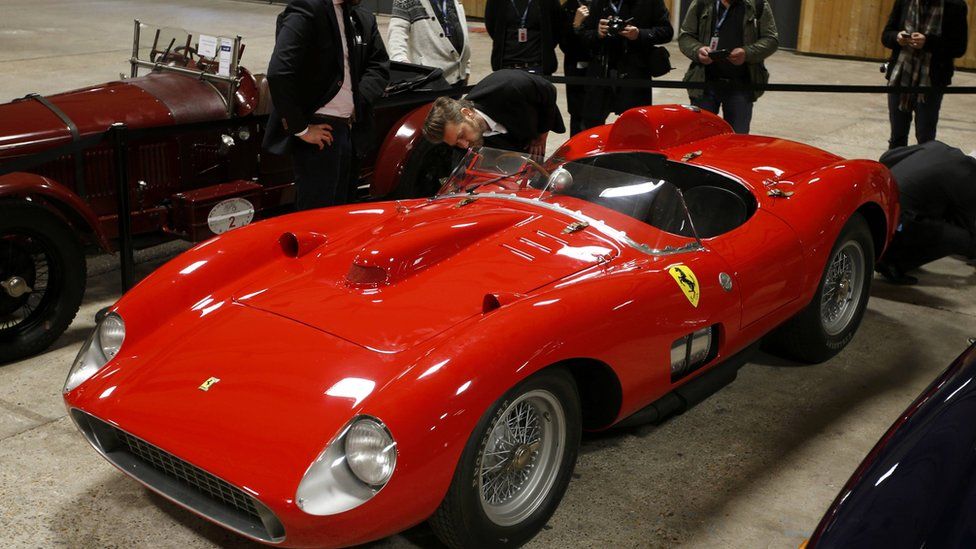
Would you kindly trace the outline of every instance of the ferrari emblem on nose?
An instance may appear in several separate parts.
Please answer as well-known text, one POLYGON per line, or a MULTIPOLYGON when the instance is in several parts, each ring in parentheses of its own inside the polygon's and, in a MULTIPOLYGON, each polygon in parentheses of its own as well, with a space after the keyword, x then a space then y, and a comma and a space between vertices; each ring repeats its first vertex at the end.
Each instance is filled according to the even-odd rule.
POLYGON ((695 275, 690 268, 684 265, 676 265, 669 268, 668 271, 674 279, 693 307, 697 307, 699 302, 700 292, 698 281, 695 275))
POLYGON ((207 392, 212 386, 220 381, 220 379, 215 377, 211 377, 204 381, 198 388, 202 391, 207 392))

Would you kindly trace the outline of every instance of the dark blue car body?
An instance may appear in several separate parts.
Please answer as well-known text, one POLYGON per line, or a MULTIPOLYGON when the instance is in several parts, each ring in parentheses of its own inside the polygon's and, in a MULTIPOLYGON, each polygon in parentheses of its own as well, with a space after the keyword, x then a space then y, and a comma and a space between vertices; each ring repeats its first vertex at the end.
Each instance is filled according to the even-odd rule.
POLYGON ((817 527, 808 544, 808 548, 874 547, 895 548, 976 547, 976 380, 976 344, 973 344, 946 369, 901 415, 858 467, 817 527))

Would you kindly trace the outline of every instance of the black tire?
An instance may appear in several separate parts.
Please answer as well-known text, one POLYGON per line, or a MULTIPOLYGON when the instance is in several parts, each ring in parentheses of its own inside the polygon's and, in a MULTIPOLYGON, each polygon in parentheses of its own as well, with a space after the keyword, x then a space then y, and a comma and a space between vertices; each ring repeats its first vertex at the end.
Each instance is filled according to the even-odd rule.
POLYGON ((843 228, 829 255, 815 296, 807 307, 768 337, 766 346, 778 354, 801 362, 816 363, 826 361, 835 355, 851 341, 863 317, 867 305, 874 268, 875 253, 873 239, 866 220, 856 212, 843 228), (860 273, 856 281, 856 287, 844 286, 842 274, 839 280, 831 270, 834 265, 838 272, 844 272, 845 261, 850 261, 860 273), (850 300, 842 315, 838 314, 834 321, 834 308, 841 299, 831 298, 841 291, 850 291, 850 300), (828 291, 827 300, 823 298, 828 291))
POLYGON ((47 348, 63 333, 73 320, 81 304, 86 284, 86 261, 80 241, 72 229, 59 217, 45 208, 25 202, 0 202, 0 283, 10 284, 16 280, 13 295, 4 288, 0 288, 0 364, 30 356, 47 348), (25 286, 30 289, 23 293, 25 286))
POLYGON ((415 145, 411 152, 397 186, 391 194, 390 199, 401 199, 422 198, 434 196, 441 187, 440 179, 450 175, 455 162, 455 149, 445 144, 433 144, 424 139, 420 139, 415 145))
POLYGON ((569 483, 577 458, 581 433, 580 403, 575 382, 569 373, 560 369, 549 369, 536 374, 507 392, 484 413, 471 435, 463 452, 447 494, 430 521, 433 530, 446 545, 453 548, 518 547, 527 542, 541 530, 557 508, 569 483), (501 421, 522 410, 524 405, 540 412, 535 449, 526 444, 511 446, 504 457, 489 451, 498 448, 498 434, 504 432, 514 439, 517 435, 501 421), (486 501, 482 494, 490 491, 491 483, 514 478, 523 473, 527 475, 508 500, 497 505, 486 501), (492 479, 491 471, 482 471, 488 459, 501 461, 490 468, 498 471, 492 479), (551 408, 552 402, 558 403, 562 411, 551 408), (562 419, 563 429, 557 428, 562 419))

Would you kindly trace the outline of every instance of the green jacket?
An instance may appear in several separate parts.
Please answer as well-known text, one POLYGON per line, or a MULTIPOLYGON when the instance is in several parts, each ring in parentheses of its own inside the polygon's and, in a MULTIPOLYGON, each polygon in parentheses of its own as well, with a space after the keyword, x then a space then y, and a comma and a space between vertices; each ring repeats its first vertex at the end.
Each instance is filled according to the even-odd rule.
MULTIPOLYGON (((763 61, 778 49, 778 36, 774 16, 767 0, 742 0, 745 6, 744 27, 743 33, 746 62, 752 83, 767 84, 769 76, 763 61), (758 21, 756 15, 758 2, 766 2, 758 21)), ((678 42, 680 49, 692 62, 683 80, 687 82, 704 82, 706 78, 705 66, 698 62, 697 53, 699 49, 708 45, 712 36, 715 0, 692 0, 681 27, 678 42)), ((699 89, 691 89, 688 96, 693 99, 701 97, 704 92, 699 89)), ((754 100, 762 95, 763 91, 755 91, 754 100)))

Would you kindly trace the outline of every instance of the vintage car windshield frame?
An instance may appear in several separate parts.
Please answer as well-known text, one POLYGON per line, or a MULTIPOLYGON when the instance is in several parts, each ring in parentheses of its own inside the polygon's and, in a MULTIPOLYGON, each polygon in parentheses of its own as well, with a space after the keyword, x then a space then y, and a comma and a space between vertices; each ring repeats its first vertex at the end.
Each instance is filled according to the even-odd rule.
MULTIPOLYGON (((161 30, 168 27, 154 27, 137 19, 134 22, 132 53, 129 61, 131 78, 137 77, 139 68, 148 68, 155 72, 172 72, 198 78, 211 84, 220 83, 227 85, 227 91, 219 91, 227 107, 228 116, 232 116, 235 109, 236 92, 240 84, 239 68, 242 38, 239 34, 233 38, 228 72, 229 76, 225 76, 202 69, 183 67, 168 64, 159 59, 144 59, 140 58, 142 31, 143 26, 156 29, 152 47, 150 49, 151 54, 160 51, 158 42, 161 30)), ((189 52, 194 35, 199 40, 200 33, 194 33, 183 29, 171 28, 186 33, 186 42, 177 46, 183 49, 185 56, 193 55, 189 52)), ((219 63, 220 47, 226 37, 215 35, 217 42, 217 55, 210 60, 210 67, 217 67, 219 63)), ((162 51, 168 54, 175 43, 175 39, 162 51)), ((199 47, 199 41, 193 47, 194 52, 199 47)))
POLYGON ((544 168, 540 158, 523 153, 481 147, 477 149, 470 149, 445 182, 443 189, 449 189, 435 196, 431 200, 459 198, 464 199, 497 198, 540 207, 566 215, 643 253, 653 256, 665 256, 689 252, 700 251, 705 249, 696 231, 680 190, 670 182, 573 162, 555 164, 551 162, 544 168), (607 196, 607 190, 633 188, 633 195, 667 188, 679 203, 672 204, 681 215, 692 235, 674 233, 622 212, 618 212, 667 234, 690 239, 689 243, 680 247, 668 246, 660 248, 649 243, 636 240, 625 232, 611 226, 604 221, 565 206, 556 200, 560 197, 570 197, 594 203, 574 193, 560 191, 554 183, 560 169, 567 173, 573 171, 586 174, 592 180, 615 181, 622 184, 607 186, 598 195, 607 196), (530 186, 541 191, 539 195, 533 198, 521 196, 514 191, 478 192, 478 188, 484 185, 501 182, 510 177, 519 177, 520 190, 530 186), (466 188, 459 180, 471 175, 487 179, 475 181, 466 188), (506 167, 493 163, 498 159, 512 163, 506 167), (548 174, 546 168, 554 168, 548 174))

